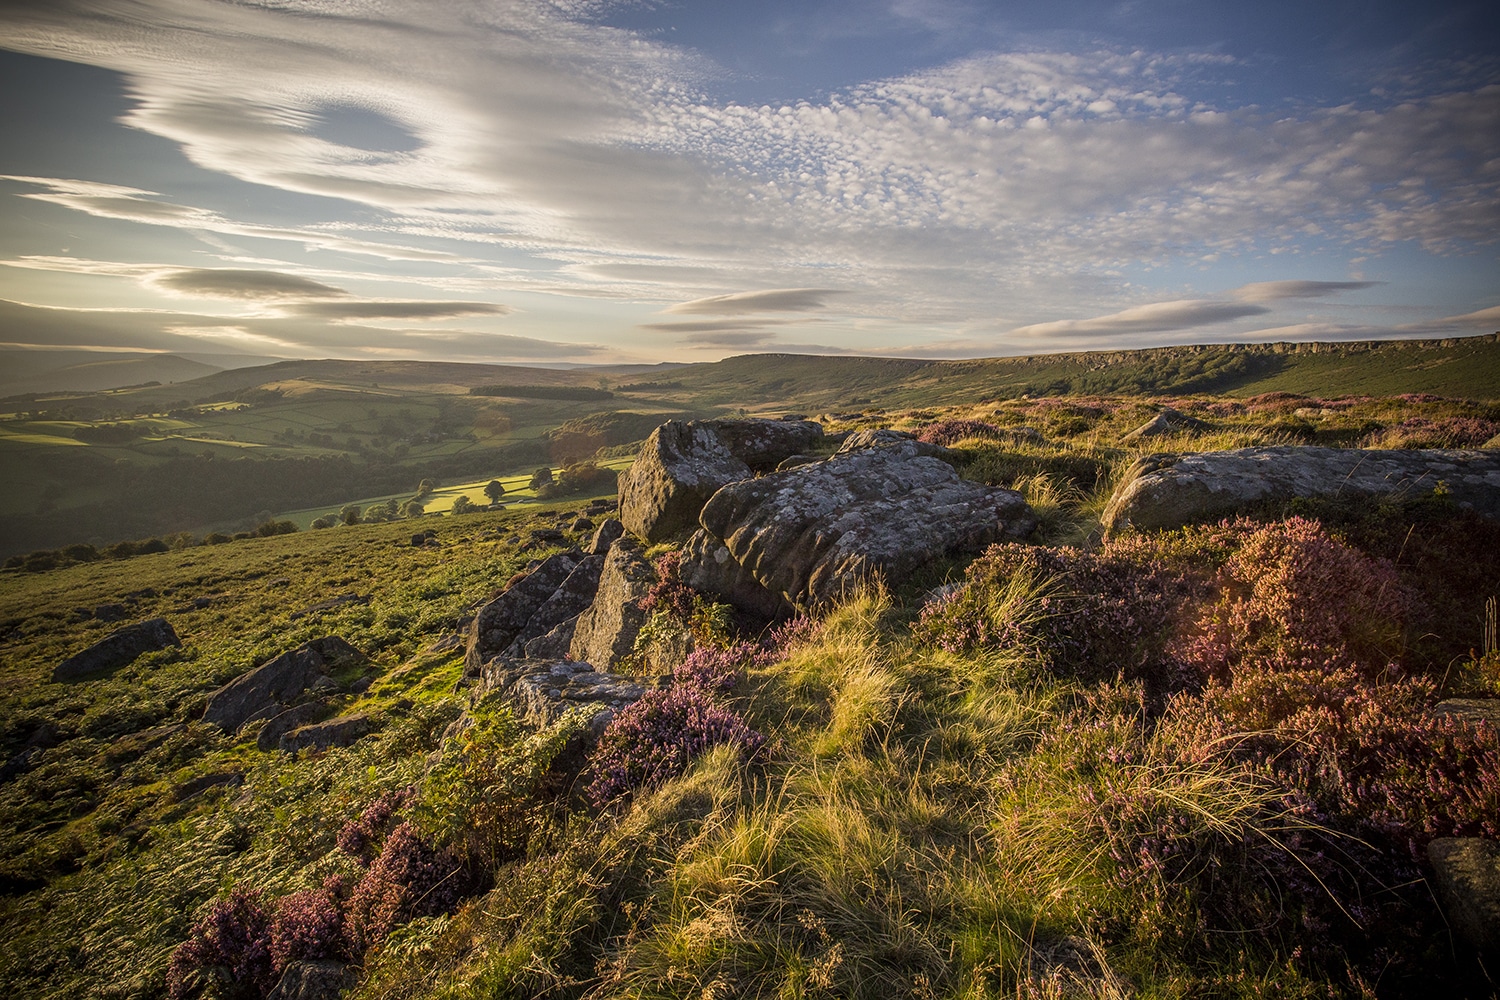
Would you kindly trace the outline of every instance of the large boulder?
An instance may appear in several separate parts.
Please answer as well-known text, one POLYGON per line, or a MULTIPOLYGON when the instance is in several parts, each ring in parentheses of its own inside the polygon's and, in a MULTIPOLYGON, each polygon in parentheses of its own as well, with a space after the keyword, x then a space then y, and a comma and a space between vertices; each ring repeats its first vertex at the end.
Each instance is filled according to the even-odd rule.
POLYGON ((730 556, 761 585, 795 605, 824 605, 878 578, 895 581, 943 556, 976 551, 997 540, 1026 537, 1035 527, 1035 517, 1018 492, 961 480, 950 464, 925 454, 923 443, 908 439, 843 453, 823 462, 727 485, 712 497, 699 518, 705 530, 726 547, 730 556))
POLYGON ((162 618, 154 618, 116 630, 89 647, 57 664, 53 670, 52 681, 57 682, 74 680, 88 675, 125 666, 145 653, 182 645, 170 623, 162 618))
POLYGON ((607 670, 633 652, 636 639, 648 616, 640 603, 656 581, 656 574, 641 552, 639 543, 626 536, 615 543, 606 557, 593 603, 579 615, 570 649, 570 658, 591 664, 600 670, 607 670))
POLYGON ((789 617, 796 610, 785 597, 768 589, 734 559, 726 544, 701 528, 683 546, 679 568, 679 578, 693 589, 729 604, 750 620, 745 623, 752 627, 789 617))
POLYGON ((1500 842, 1479 838, 1439 838, 1428 844, 1428 858, 1433 867, 1439 897, 1449 924, 1457 937, 1489 958, 1500 957, 1500 842))
POLYGON ((341 637, 329 636, 314 640, 278 656, 221 687, 210 696, 202 718, 207 722, 215 724, 231 735, 249 721, 272 718, 285 710, 312 687, 334 687, 329 676, 333 671, 348 664, 365 662, 365 656, 341 637))
POLYGON ((528 643, 550 633, 553 629, 577 616, 591 605, 595 596, 606 555, 590 555, 582 559, 546 600, 540 604, 501 655, 514 657, 524 655, 528 643))
POLYGON ((1135 462, 1114 494, 1103 518, 1106 531, 1168 529, 1225 516, 1256 503, 1287 498, 1360 494, 1423 493, 1443 484, 1453 500, 1490 516, 1500 516, 1500 454, 1476 450, 1371 450, 1289 446, 1275 446, 1200 453, 1149 455, 1135 462))
POLYGON ((756 471, 772 470, 782 461, 809 448, 823 436, 822 426, 816 422, 799 420, 721 419, 705 421, 667 421, 652 432, 630 469, 619 479, 620 517, 626 529, 652 543, 684 536, 696 529, 698 512, 720 486, 749 477, 756 471))
POLYGON ((533 570, 479 610, 470 626, 465 657, 465 665, 475 669, 493 656, 501 654, 526 627, 528 622, 568 578, 583 559, 581 553, 570 551, 551 556, 533 570))

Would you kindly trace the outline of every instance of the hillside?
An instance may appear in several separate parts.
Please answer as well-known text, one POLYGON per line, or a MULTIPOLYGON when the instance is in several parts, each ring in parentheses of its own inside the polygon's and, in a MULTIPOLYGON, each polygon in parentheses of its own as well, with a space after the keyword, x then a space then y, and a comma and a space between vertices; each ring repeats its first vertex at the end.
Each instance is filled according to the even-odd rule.
POLYGON ((1433 495, 1264 510, 1242 522, 1097 543, 1106 485, 1140 453, 1299 441, 1450 445, 1497 428, 1496 408, 1413 397, 1307 408, 1299 399, 1198 397, 1181 404, 1205 428, 1141 441, 1125 436, 1156 408, 1139 399, 1023 400, 832 421, 831 430, 887 425, 951 436, 964 478, 1023 489, 1042 523, 1037 535, 841 601, 772 630, 735 632, 731 614, 681 584, 671 544, 654 548, 648 639, 613 669, 653 678, 645 710, 618 714, 593 750, 577 714, 539 722, 464 662, 464 639, 480 606, 590 536, 607 505, 576 501, 200 544, 0 576, 0 973, 16 996, 96 996, 129 1000, 267 996, 284 975, 330 974, 333 998, 822 996, 939 998, 1492 996, 1493 983, 1446 924, 1425 847, 1435 836, 1499 836, 1500 743, 1430 714, 1440 696, 1500 696, 1497 654, 1475 655, 1500 567, 1472 555, 1500 546, 1500 528, 1433 495), (265 716, 225 728, 206 712, 221 686, 279 655, 336 636, 369 658, 338 661, 310 690, 295 731, 265 716), (55 680, 58 664, 126 623, 163 615, 182 641, 113 669, 55 680), (287 740, 326 725, 351 735, 325 748, 287 740))
POLYGON ((47 392, 65 392, 86 393, 154 382, 166 383, 185 382, 219 372, 223 366, 173 355, 156 354, 73 351, 12 351, 0 351, 0 368, 7 373, 0 382, 0 396, 47 392))

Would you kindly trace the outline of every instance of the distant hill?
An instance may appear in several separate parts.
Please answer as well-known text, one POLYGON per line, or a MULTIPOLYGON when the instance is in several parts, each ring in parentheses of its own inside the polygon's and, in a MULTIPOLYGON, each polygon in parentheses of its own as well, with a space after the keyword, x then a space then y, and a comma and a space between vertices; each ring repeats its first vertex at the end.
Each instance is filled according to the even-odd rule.
POLYGON ((153 382, 184 382, 221 371, 224 366, 168 354, 83 351, 46 351, 10 350, 0 352, 0 380, 0 397, 36 392, 95 392, 153 382))

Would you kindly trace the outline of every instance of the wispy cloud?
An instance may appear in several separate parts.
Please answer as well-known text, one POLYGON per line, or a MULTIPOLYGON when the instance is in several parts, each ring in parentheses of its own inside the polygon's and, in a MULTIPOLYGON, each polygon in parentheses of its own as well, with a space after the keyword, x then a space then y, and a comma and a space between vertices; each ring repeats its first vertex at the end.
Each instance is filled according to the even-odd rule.
POLYGON ((839 294, 838 290, 819 288, 796 288, 792 289, 774 289, 727 294, 697 299, 672 305, 661 312, 672 314, 738 315, 760 312, 802 312, 823 309, 829 297, 839 294))
POLYGON ((1057 338, 1157 333, 1205 327, 1270 312, 1268 308, 1257 304, 1199 300, 1181 300, 1143 305, 1107 315, 1079 320, 1062 320, 1019 327, 1010 331, 1011 336, 1033 338, 1057 338))
POLYGON ((1285 280, 1252 283, 1242 286, 1231 293, 1236 299, 1249 302, 1266 302, 1329 297, 1348 291, 1361 290, 1383 284, 1375 281, 1332 281, 1285 280))
POLYGON ((287 307, 285 311, 302 317, 326 319, 337 322, 356 320, 428 320, 478 316, 503 316, 513 311, 505 305, 472 302, 376 301, 315 301, 298 303, 287 307))
POLYGON ((308 279, 278 272, 227 268, 223 269, 184 269, 167 271, 153 275, 149 280, 152 285, 168 291, 182 294, 239 300, 274 301, 289 299, 335 298, 348 297, 348 291, 308 279))

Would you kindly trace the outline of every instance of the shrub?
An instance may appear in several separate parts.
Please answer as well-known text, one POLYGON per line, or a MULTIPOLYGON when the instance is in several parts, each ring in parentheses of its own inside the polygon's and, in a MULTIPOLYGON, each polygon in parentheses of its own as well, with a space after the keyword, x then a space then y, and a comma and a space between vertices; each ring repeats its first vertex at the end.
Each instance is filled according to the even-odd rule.
POLYGON ((321 887, 297 892, 283 898, 278 905, 270 927, 269 952, 273 972, 278 974, 294 961, 325 959, 345 960, 349 957, 344 924, 343 905, 349 894, 349 884, 341 875, 328 877, 321 887))
POLYGON ((694 684, 680 684, 666 690, 648 691, 638 702, 622 710, 607 727, 589 760, 590 783, 587 796, 599 806, 635 790, 655 786, 684 772, 693 760, 716 745, 737 745, 745 755, 751 754, 764 743, 763 735, 749 728, 738 714, 716 703, 708 692, 694 684))
POLYGON ((415 793, 410 787, 384 793, 369 804, 358 817, 345 823, 337 835, 336 844, 339 849, 367 863, 383 841, 398 813, 412 801, 415 793))
POLYGON ((1409 603, 1391 564, 1371 557, 1330 537, 1318 522, 1294 517, 1254 530, 1223 566, 1217 578, 1221 597, 1198 618, 1195 635, 1179 645, 1180 654, 1207 673, 1222 678, 1248 661, 1273 669, 1337 669, 1358 666, 1371 675, 1385 670, 1400 653, 1401 624, 1409 603))
POLYGON ((208 983, 218 980, 227 996, 252 998, 262 996, 272 986, 271 922, 258 893, 237 886, 227 898, 215 902, 190 931, 188 939, 174 950, 168 964, 167 978, 168 996, 175 1000, 200 994, 208 983))
POLYGON ((920 441, 944 446, 948 446, 967 438, 995 438, 1001 436, 1000 430, 992 424, 977 420, 946 420, 933 423, 922 429, 917 436, 920 441))
POLYGON ((447 912, 462 896, 467 882, 462 861, 450 852, 437 850, 408 822, 402 822, 388 835, 379 854, 352 891, 346 914, 346 935, 351 953, 357 955, 380 944, 396 926, 414 918, 447 912))

